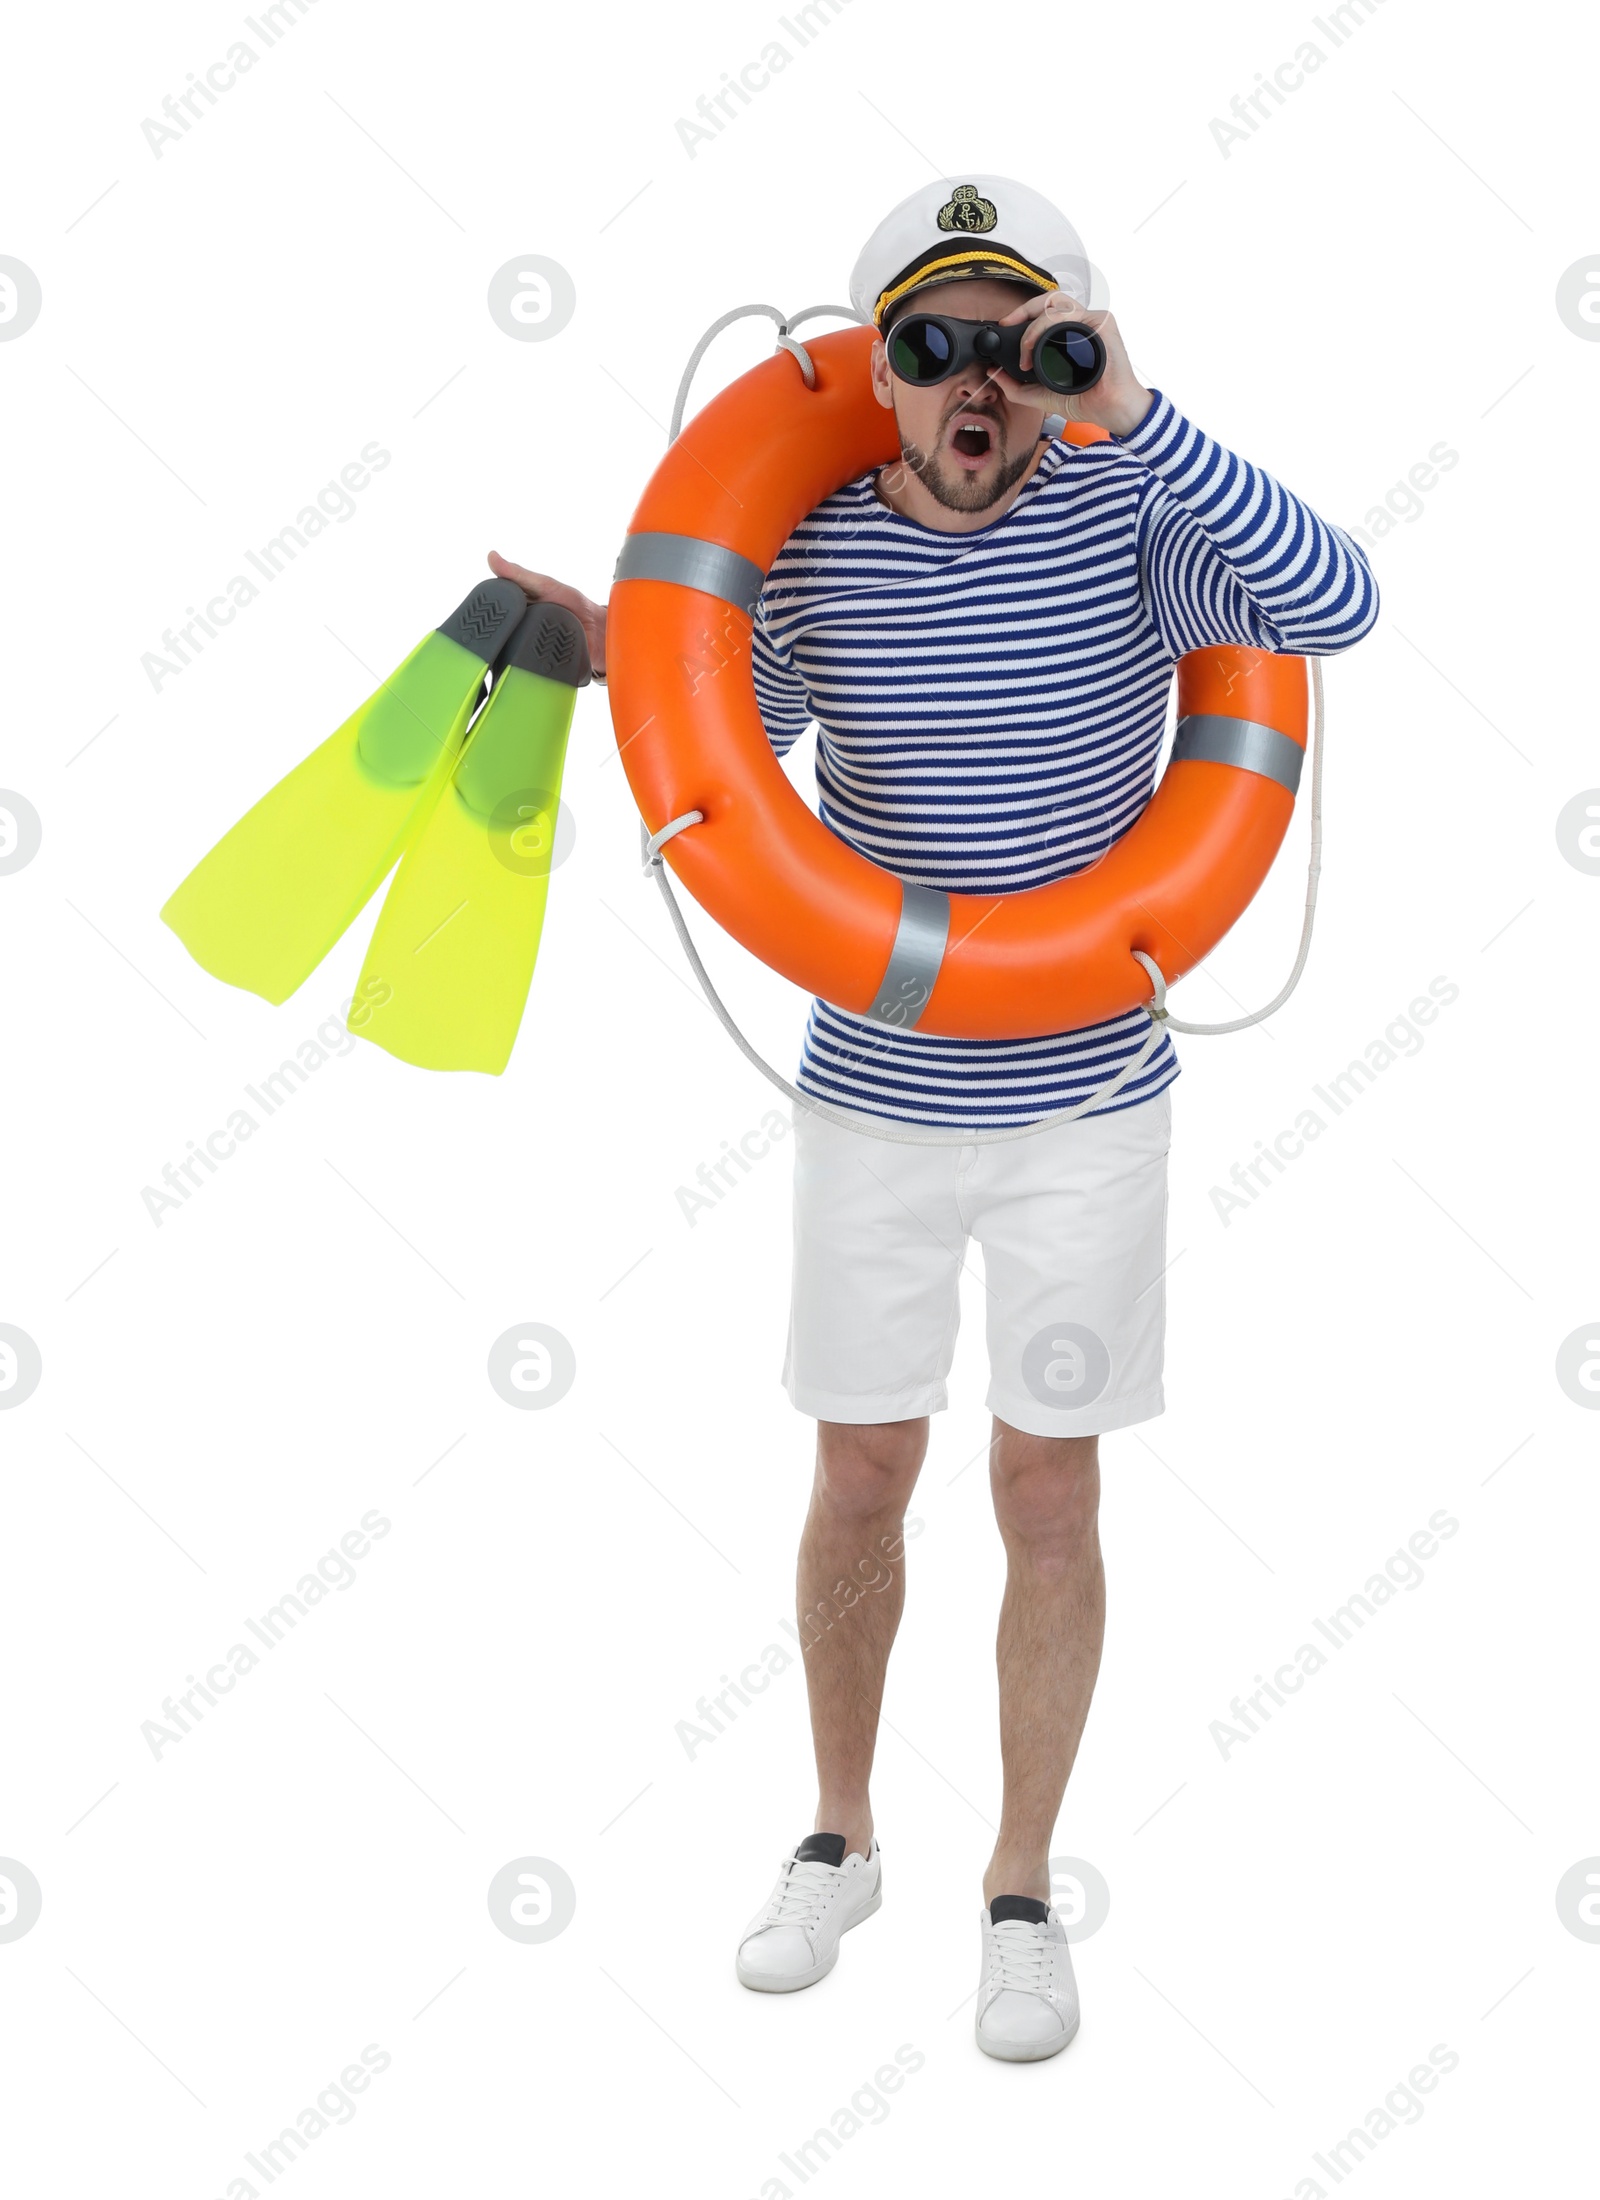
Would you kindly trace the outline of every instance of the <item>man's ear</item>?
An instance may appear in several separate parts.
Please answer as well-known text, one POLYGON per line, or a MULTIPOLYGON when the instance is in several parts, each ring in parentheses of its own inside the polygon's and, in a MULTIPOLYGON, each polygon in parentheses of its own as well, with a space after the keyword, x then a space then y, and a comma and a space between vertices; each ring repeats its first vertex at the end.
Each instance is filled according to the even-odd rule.
POLYGON ((877 402, 885 409, 893 410, 894 403, 891 371, 889 367, 884 343, 879 339, 873 345, 870 360, 870 368, 873 392, 877 402))

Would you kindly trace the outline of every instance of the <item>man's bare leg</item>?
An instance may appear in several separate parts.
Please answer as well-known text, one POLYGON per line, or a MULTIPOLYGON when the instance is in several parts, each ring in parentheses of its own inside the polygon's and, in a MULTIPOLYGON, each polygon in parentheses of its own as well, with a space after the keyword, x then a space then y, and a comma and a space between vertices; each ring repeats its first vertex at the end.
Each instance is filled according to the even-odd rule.
POLYGON ((1098 1674, 1104 1630, 1105 1590, 1098 1531, 1099 1468, 1096 1438, 1042 1438, 1020 1432, 996 1418, 991 1449, 991 1487, 1009 1565, 997 1641, 1003 1780, 1002 1821, 984 1884, 984 1901, 1006 1893, 1050 1901, 1049 1846, 1098 1674))
POLYGON ((844 1834, 847 1852, 868 1853, 873 1831, 869 1787, 886 1667, 904 1602, 904 1513, 927 1450, 928 1420, 924 1418, 877 1425, 819 1423, 815 1484, 798 1555, 797 1614, 804 1655, 819 1791, 815 1830, 844 1834))

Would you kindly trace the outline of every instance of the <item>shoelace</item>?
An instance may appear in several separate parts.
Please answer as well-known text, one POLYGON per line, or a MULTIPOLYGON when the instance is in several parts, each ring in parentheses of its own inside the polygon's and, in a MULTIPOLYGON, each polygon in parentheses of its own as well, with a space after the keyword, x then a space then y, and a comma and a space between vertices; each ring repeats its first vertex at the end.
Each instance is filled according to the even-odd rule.
POLYGON ((819 1921, 841 1877, 835 1868, 817 1861, 790 1863, 787 1859, 785 1876, 769 1905, 767 1922, 771 1924, 792 1924, 806 1928, 819 1921))
POLYGON ((993 1928, 993 1956, 991 1972, 1000 1990, 1039 1992, 1044 1988, 1052 1944, 1045 1939, 1041 1928, 1021 1919, 1008 1919, 993 1928))

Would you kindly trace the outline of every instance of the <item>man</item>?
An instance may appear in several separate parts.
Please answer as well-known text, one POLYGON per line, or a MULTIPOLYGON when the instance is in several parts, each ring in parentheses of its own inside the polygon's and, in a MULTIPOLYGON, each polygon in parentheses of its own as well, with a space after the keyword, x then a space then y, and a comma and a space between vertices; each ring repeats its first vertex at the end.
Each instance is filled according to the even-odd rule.
MULTIPOLYGON (((815 1819, 738 1948, 738 1977, 763 1992, 803 1989, 833 1968, 842 1934, 878 1909, 883 1881, 868 1788, 886 1668, 903 1603, 903 1516, 946 1392, 968 1238, 982 1245, 991 1382, 993 1498, 1009 1567, 997 1638, 1004 1808, 984 1887, 977 2044, 1003 2060, 1047 2058, 1073 2038, 1079 2011, 1064 1927, 1050 1904, 1050 1842, 1089 1706, 1103 1640, 1104 1586, 1097 1532, 1098 1436, 1161 1413, 1168 1089, 1178 1070, 1169 1037, 1117 1092, 1076 1120, 1005 1141, 979 1136, 1040 1121, 1100 1092, 1149 1033, 1142 1010, 1093 1028, 1012 1043, 945 1039, 887 1026, 814 1001, 798 1081, 805 1093, 864 1116, 944 1129, 945 1143, 896 1143, 802 1111, 796 1123, 794 1276, 785 1387, 819 1426, 814 1487, 799 1554, 798 1594, 819 1790, 815 1819)), ((801 521, 768 574, 751 646, 756 695, 780 755, 815 718, 821 815, 843 838, 904 879, 953 892, 1015 891, 1083 869, 1133 825, 1151 796, 1174 660, 1221 643, 1318 656, 1345 650, 1373 627, 1378 592, 1356 545, 1256 467, 1222 449, 1135 374, 1113 316, 1086 313, 1090 268, 1071 225, 1034 191, 998 176, 928 184, 898 206, 869 238, 851 279, 852 304, 886 336, 912 311, 1023 328, 1022 367, 1052 322, 1090 318, 1107 352, 1100 383, 1072 400, 977 363, 928 388, 900 380, 882 341, 871 352, 874 395, 896 415, 903 462, 848 483, 801 521), (1109 431, 1109 441, 1073 447, 1042 427, 1062 408, 1109 431)), ((578 611, 603 670, 604 611, 574 591, 492 557, 494 570, 578 611)))

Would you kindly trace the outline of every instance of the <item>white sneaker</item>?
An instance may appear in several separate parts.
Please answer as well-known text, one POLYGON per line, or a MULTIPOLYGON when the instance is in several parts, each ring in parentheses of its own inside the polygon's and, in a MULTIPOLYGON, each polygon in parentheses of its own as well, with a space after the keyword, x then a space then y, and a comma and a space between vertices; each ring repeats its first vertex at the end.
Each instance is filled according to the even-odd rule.
POLYGON ((1067 2047, 1079 2026, 1079 2005, 1066 1934, 1056 1912, 1041 1901, 1017 1896, 1002 1896, 979 1915, 983 1936, 983 1970, 978 1993, 975 2028, 978 2047, 995 2058, 1018 2061, 1044 2059, 1067 2047))
POLYGON ((812 1985, 828 1973, 836 1963, 841 1935, 875 1912, 881 1905, 881 1860, 876 1838, 868 1856, 844 1853, 845 1835, 818 1833, 808 1835, 782 1864, 776 1888, 764 1909, 751 1921, 737 1951, 737 1978, 749 1988, 769 1992, 789 1992, 812 1985))

